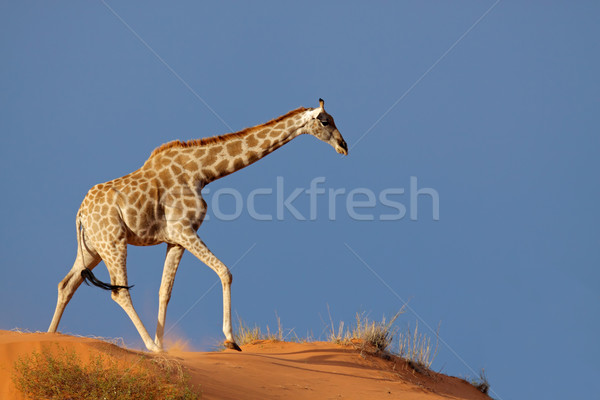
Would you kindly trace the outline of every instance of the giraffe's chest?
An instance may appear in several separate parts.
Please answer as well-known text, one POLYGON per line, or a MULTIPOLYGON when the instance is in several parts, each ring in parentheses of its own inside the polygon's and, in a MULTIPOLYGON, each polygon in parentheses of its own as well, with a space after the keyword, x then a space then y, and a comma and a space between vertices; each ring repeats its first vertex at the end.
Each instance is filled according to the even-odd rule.
POLYGON ((166 242, 170 237, 169 231, 186 229, 191 227, 196 231, 204 219, 207 211, 207 204, 201 196, 198 190, 178 189, 164 192, 158 201, 153 201, 152 206, 148 206, 153 210, 146 213, 141 222, 145 225, 152 224, 157 224, 158 233, 166 242))

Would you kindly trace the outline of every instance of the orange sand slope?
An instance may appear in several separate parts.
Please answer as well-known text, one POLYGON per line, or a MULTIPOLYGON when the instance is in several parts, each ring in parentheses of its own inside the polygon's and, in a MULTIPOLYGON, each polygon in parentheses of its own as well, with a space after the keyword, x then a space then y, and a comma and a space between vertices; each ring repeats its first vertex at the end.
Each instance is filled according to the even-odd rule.
MULTIPOLYGON (((434 373, 426 376, 415 371, 401 360, 387 361, 371 356, 362 356, 352 348, 323 342, 305 343, 292 343, 260 341, 243 347, 241 353, 229 350, 221 352, 194 352, 170 351, 167 356, 180 362, 191 376, 191 383, 200 387, 203 399, 383 399, 490 399, 463 380, 434 373)), ((88 359, 91 353, 101 352, 122 358, 136 360, 139 354, 95 339, 55 334, 0 331, 0 399, 24 399, 13 387, 11 379, 11 369, 18 357, 43 348, 53 348, 55 344, 78 352, 82 360, 88 359)))

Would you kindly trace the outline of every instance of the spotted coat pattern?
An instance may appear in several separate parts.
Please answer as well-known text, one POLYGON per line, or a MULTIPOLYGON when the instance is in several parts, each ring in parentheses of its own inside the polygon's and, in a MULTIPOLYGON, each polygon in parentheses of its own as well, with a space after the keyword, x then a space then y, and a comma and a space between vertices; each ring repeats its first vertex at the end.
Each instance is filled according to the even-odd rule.
POLYGON ((207 247, 196 233, 206 214, 207 206, 201 195, 202 188, 211 182, 245 167, 267 155, 301 134, 310 134, 332 145, 339 153, 347 154, 347 147, 331 116, 325 112, 322 100, 319 108, 311 109, 299 108, 267 123, 232 134, 186 142, 176 141, 165 144, 156 149, 141 168, 125 176, 92 187, 85 197, 77 214, 78 253, 72 269, 59 284, 57 305, 49 331, 55 332, 65 308, 82 281, 81 271, 87 268, 91 270, 101 261, 105 262, 113 285, 128 286, 126 266, 127 245, 147 246, 167 242, 167 251, 159 294, 159 310, 155 340, 151 338, 136 312, 127 289, 113 290, 111 296, 126 312, 136 327, 147 348, 152 351, 162 351, 167 305, 170 299, 175 275, 183 253, 186 249, 216 272, 221 280, 223 291, 223 329, 227 347, 239 349, 234 341, 231 324, 231 290, 232 276, 229 270, 207 247))

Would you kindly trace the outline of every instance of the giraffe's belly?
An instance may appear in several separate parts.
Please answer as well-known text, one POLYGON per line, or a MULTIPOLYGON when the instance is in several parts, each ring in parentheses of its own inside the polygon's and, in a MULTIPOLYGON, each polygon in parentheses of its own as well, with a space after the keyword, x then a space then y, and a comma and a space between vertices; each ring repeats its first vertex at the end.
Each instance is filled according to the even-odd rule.
POLYGON ((129 225, 125 220, 127 243, 136 246, 147 246, 156 245, 164 242, 164 224, 158 221, 147 222, 143 222, 138 225, 129 225))
POLYGON ((150 246, 159 244, 163 243, 163 240, 160 240, 156 238, 146 238, 140 237, 136 235, 132 235, 127 237, 127 243, 131 245, 140 246, 150 246))

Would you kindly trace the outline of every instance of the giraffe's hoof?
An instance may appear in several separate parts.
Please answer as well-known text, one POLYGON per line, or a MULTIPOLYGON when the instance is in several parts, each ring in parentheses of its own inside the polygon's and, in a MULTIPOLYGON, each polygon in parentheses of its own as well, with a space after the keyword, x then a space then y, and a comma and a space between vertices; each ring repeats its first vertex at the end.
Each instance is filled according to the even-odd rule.
POLYGON ((238 351, 242 351, 240 347, 234 342, 230 341, 225 341, 224 344, 226 348, 238 351))
POLYGON ((147 349, 152 352, 155 353, 160 353, 164 351, 162 347, 157 346, 156 344, 152 343, 151 345, 147 345, 147 349))

